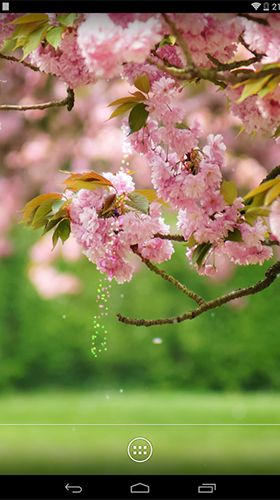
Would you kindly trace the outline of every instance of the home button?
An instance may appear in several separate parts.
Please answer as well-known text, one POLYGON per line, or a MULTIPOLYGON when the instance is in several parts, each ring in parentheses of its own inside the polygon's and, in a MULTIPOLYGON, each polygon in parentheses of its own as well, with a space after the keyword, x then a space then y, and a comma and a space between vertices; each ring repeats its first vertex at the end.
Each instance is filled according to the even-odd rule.
POLYGON ((148 493, 150 492, 150 488, 149 486, 142 483, 137 483, 131 486, 130 487, 130 492, 133 493, 148 493))

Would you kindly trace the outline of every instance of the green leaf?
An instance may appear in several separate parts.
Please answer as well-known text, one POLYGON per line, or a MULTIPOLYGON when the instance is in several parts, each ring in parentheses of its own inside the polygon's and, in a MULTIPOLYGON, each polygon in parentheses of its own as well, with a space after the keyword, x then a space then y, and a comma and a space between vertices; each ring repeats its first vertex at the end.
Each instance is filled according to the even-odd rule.
POLYGON ((280 76, 276 76, 278 77, 272 77, 268 82, 258 93, 259 97, 262 98, 270 92, 275 89, 280 81, 280 76))
POLYGON ((49 18, 47 15, 42 13, 43 14, 39 14, 33 13, 35 14, 26 14, 6 24, 23 24, 40 21, 46 20, 47 22, 49 18))
POLYGON ((14 46, 13 50, 23 45, 27 42, 28 36, 34 31, 39 28, 43 26, 48 26, 46 21, 38 21, 36 22, 28 23, 26 24, 22 24, 18 25, 11 37, 11 39, 16 40, 15 46, 14 46))
POLYGON ((181 129, 185 129, 190 130, 190 128, 186 125, 184 123, 180 123, 176 122, 174 125, 174 128, 181 129))
POLYGON ((265 217, 269 216, 271 210, 259 208, 253 208, 250 206, 247 207, 245 207, 246 211, 244 216, 247 223, 253 226, 254 222, 259 216, 261 217, 265 217))
POLYGON ((42 236, 44 235, 56 226, 63 218, 64 217, 62 217, 52 220, 48 220, 47 224, 45 225, 44 232, 43 230, 42 236))
POLYGON ((59 44, 61 41, 61 36, 64 29, 64 27, 53 27, 52 29, 47 32, 46 37, 47 42, 55 48, 56 51, 59 44))
POLYGON ((124 103, 119 106, 115 110, 106 121, 107 121, 115 117, 120 116, 130 109, 135 106, 135 102, 138 102, 136 101, 132 101, 132 98, 127 98, 130 100, 124 103))
POLYGON ((265 182, 256 188, 252 190, 245 196, 243 198, 245 201, 263 192, 265 192, 273 186, 279 183, 280 181, 279 177, 265 182))
POLYGON ((63 243, 69 238, 71 230, 70 229, 70 220, 68 219, 62 219, 62 221, 58 224, 56 229, 53 235, 53 249, 54 249, 57 243, 59 237, 61 239, 63 243))
POLYGON ((77 17, 77 14, 73 13, 70 13, 65 16, 61 15, 57 15, 57 21, 61 24, 66 27, 72 27, 74 22, 77 17))
POLYGON ((266 77, 259 79, 246 80, 249 82, 245 84, 241 97, 236 101, 237 103, 238 104, 242 102, 247 98, 252 95, 257 94, 270 79, 272 75, 267 75, 266 77))
POLYGON ((274 62, 276 63, 271 63, 263 65, 262 64, 261 70, 265 70, 272 69, 280 67, 280 63, 278 62, 274 62))
POLYGON ((220 188, 220 194, 223 195, 225 203, 228 205, 232 205, 234 201, 237 197, 237 188, 234 182, 232 181, 227 181, 223 180, 223 182, 220 188))
POLYGON ((264 190, 263 192, 256 194, 254 197, 246 199, 245 203, 245 207, 242 210, 246 211, 248 209, 246 208, 251 208, 263 206, 263 204, 266 192, 264 190))
POLYGON ((33 223, 35 223, 41 218, 44 216, 46 216, 52 210, 52 206, 56 200, 56 198, 51 198, 49 199, 44 201, 38 208, 34 217, 33 223))
POLYGON ((110 196, 109 194, 105 200, 102 212, 104 213, 110 211, 114 209, 116 205, 116 201, 117 197, 116 193, 111 193, 110 196))
POLYGON ((191 248, 196 245, 197 245, 197 243, 194 237, 193 233, 192 233, 188 241, 185 246, 189 247, 187 248, 191 248))
POLYGON ((140 130, 145 124, 147 118, 149 114, 147 110, 146 112, 145 105, 142 103, 140 103, 133 107, 133 108, 130 113, 129 118, 130 131, 129 134, 133 133, 140 130))
POLYGON ((41 228, 41 227, 45 226, 48 222, 48 220, 46 216, 41 217, 37 222, 35 222, 33 220, 32 227, 33 227, 32 231, 34 231, 41 228))
POLYGON ((128 194, 127 195, 130 200, 131 201, 126 201, 126 205, 130 206, 138 211, 143 212, 141 213, 148 214, 149 212, 149 201, 144 195, 137 193, 133 192, 128 194))
POLYGON ((147 97, 141 92, 135 91, 137 92, 131 93, 129 91, 130 95, 134 96, 137 100, 139 102, 140 102, 147 99, 147 97))
MULTIPOLYGON (((25 221, 23 220, 19 222, 21 223, 26 221, 25 228, 29 227, 33 224, 33 220, 36 212, 38 208, 37 206, 36 208, 31 211, 31 214, 29 211, 28 214, 29 214, 25 221)), ((25 215, 24 218, 26 215, 25 213, 25 215)))
MULTIPOLYGON (((135 97, 124 97, 116 100, 111 103, 106 107, 108 107, 116 105, 123 104, 130 102, 138 103, 139 101, 139 99, 138 98, 134 96, 135 97)), ((140 93, 136 92, 139 94, 143 95, 143 94, 139 92, 140 93)))
POLYGON ((54 214, 53 213, 49 214, 46 215, 47 219, 50 221, 56 220, 60 218, 69 218, 69 215, 66 209, 64 208, 62 208, 54 214))
POLYGON ((54 250, 55 247, 58 241, 59 235, 57 229, 57 227, 53 234, 52 238, 53 246, 52 250, 54 250))
POLYGON ((170 206, 160 198, 157 198, 157 196, 155 190, 151 189, 138 189, 140 190, 135 190, 134 193, 138 193, 143 195, 148 199, 149 203, 153 203, 151 202, 156 201, 164 206, 168 208, 170 208, 170 206))
POLYGON ((164 46, 167 45, 173 46, 176 42, 176 38, 174 36, 170 35, 165 35, 161 43, 160 41, 159 48, 164 46))
POLYGON ((150 90, 150 85, 149 78, 147 74, 146 74, 142 76, 137 76, 137 78, 134 83, 134 86, 140 90, 141 91, 147 94, 150 90))
MULTIPOLYGON (((250 82, 249 78, 248 80, 244 80, 232 86, 233 90, 234 89, 247 84, 249 82, 250 82)), ((234 73, 234 71, 231 72, 234 73)), ((253 73, 253 71, 250 72, 253 73)))
POLYGON ((278 183, 270 189, 269 190, 266 194, 264 201, 264 206, 266 206, 272 203, 272 202, 280 193, 280 178, 278 178, 278 183))
POLYGON ((241 133, 245 130, 245 127, 242 123, 242 125, 239 132, 235 138, 236 140, 238 138, 241 133))
POLYGON ((199 244, 194 250, 192 254, 192 262, 193 264, 197 263, 199 270, 202 265, 204 259, 208 253, 213 244, 210 243, 201 243, 203 244, 199 244))
POLYGON ((54 213, 58 211, 62 206, 63 204, 64 206, 65 202, 63 199, 57 199, 53 202, 52 206, 52 210, 54 213))
POLYGON ((29 218, 32 212, 38 208, 44 201, 49 199, 52 198, 56 198, 61 199, 61 195, 57 193, 49 193, 47 194, 43 194, 36 197, 28 202, 25 206, 20 212, 25 212, 23 218, 20 222, 21 223, 28 221, 29 218))
POLYGON ((252 141, 257 132, 255 129, 252 133, 251 140, 252 141))
POLYGON ((227 102, 226 111, 228 111, 230 107, 231 101, 227 96, 227 102))
POLYGON ((225 241, 226 241, 242 242, 243 241, 241 232, 238 228, 234 228, 234 231, 230 231, 229 230, 228 235, 225 239, 225 241))
POLYGON ((280 136, 280 125, 279 125, 276 130, 272 137, 276 139, 276 138, 280 136))
POLYGON ((14 50, 16 44, 16 40, 9 38, 10 39, 6 39, 3 46, 1 50, 1 52, 3 55, 7 55, 14 50))
POLYGON ((26 41, 24 44, 23 48, 24 56, 22 60, 26 58, 33 50, 35 50, 40 43, 44 37, 48 29, 47 25, 41 26, 43 27, 38 28, 34 31, 28 36, 26 41))

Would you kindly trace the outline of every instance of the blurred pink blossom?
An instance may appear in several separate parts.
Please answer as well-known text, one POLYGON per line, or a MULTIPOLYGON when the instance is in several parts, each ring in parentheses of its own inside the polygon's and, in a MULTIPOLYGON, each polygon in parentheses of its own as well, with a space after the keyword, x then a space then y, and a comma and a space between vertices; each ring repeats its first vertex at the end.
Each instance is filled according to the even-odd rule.
POLYGON ((82 289, 82 283, 77 277, 70 273, 60 273, 54 268, 50 266, 42 264, 31 266, 28 272, 28 276, 36 288, 38 292, 45 300, 52 299, 61 295, 70 294, 78 294, 82 289))

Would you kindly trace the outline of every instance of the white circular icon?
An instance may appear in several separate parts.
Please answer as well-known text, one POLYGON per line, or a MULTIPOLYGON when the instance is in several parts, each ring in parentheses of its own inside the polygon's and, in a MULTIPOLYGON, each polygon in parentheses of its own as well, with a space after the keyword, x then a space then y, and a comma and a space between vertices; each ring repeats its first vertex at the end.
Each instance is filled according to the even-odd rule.
POLYGON ((129 457, 134 461, 140 463, 147 461, 151 456, 153 451, 152 444, 145 438, 141 437, 137 437, 132 440, 128 445, 127 450, 129 457))

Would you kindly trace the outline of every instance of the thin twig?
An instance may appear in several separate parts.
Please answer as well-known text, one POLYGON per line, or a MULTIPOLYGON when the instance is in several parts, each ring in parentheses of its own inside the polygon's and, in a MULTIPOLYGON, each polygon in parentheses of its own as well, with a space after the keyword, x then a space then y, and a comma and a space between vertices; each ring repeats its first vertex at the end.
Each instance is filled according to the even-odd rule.
POLYGON ((227 64, 222 63, 217 59, 212 56, 208 53, 206 53, 206 55, 210 61, 214 63, 216 66, 218 71, 231 71, 231 70, 240 68, 243 66, 248 66, 252 64, 260 61, 263 56, 263 54, 259 54, 256 56, 252 58, 245 60, 235 61, 231 63, 227 64))
POLYGON ((280 261, 277 261, 274 265, 269 268, 265 274, 265 278, 254 285, 231 292, 221 297, 204 303, 196 309, 184 314, 183 315, 169 318, 164 318, 155 320, 133 319, 117 314, 119 321, 128 324, 136 326, 144 326, 148 327, 150 326, 167 324, 178 323, 189 319, 193 319, 205 312, 220 306, 233 300, 244 296, 256 294, 270 286, 280 273, 280 261))
POLYGON ((260 54, 251 48, 250 47, 245 41, 243 37, 244 32, 245 30, 240 34, 238 39, 241 44, 250 52, 256 57, 260 57, 261 60, 261 57, 265 56, 265 54, 260 54))
POLYGON ((170 234, 164 235, 159 233, 155 233, 153 237, 162 239, 171 240, 179 242, 187 242, 184 237, 185 236, 177 234, 175 235, 170 234))
POLYGON ((9 111, 14 110, 19 111, 38 110, 42 110, 47 109, 53 107, 60 107, 67 106, 68 111, 71 111, 74 105, 75 96, 74 95, 74 91, 70 88, 68 88, 67 91, 68 96, 64 99, 59 101, 52 101, 45 103, 41 104, 25 105, 0 105, 0 111, 9 111))
POLYGON ((191 54, 183 37, 174 24, 165 13, 161 13, 166 22, 170 27, 173 34, 176 38, 178 42, 178 43, 182 49, 187 61, 188 66, 192 66, 194 65, 192 59, 191 54))
POLYGON ((256 23, 262 24, 268 26, 269 26, 269 24, 267 20, 262 18, 257 18, 248 14, 243 13, 239 13, 238 16, 243 17, 251 21, 258 22, 256 23))
POLYGON ((0 52, 0 59, 4 59, 9 61, 18 62, 27 67, 33 70, 34 71, 40 71, 40 68, 29 63, 25 61, 20 59, 13 56, 11 56, 5 55, 0 52))
POLYGON ((158 268, 147 259, 144 257, 142 255, 138 248, 138 245, 131 245, 132 252, 139 256, 143 263, 152 271, 156 274, 161 276, 163 279, 168 281, 174 284, 180 290, 190 298, 196 302, 201 306, 201 305, 205 304, 205 302, 203 298, 198 295, 194 292, 190 290, 182 284, 176 279, 172 276, 167 274, 164 270, 161 270, 158 268))

